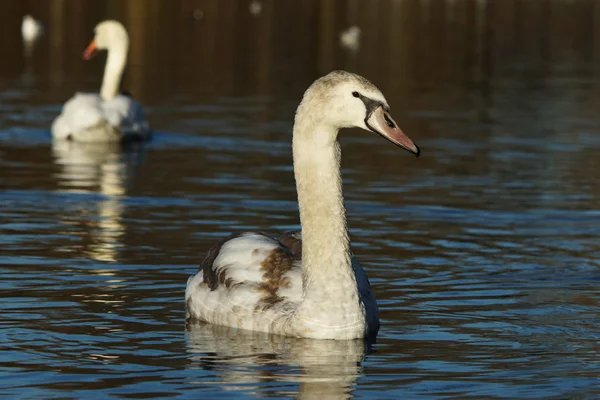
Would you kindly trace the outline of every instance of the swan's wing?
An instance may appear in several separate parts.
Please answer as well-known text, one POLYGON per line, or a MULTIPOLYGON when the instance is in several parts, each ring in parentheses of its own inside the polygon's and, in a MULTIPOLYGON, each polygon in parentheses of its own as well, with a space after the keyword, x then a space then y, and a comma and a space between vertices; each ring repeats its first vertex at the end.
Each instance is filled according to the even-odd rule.
POLYGON ((67 139, 78 132, 83 132, 99 124, 102 120, 101 104, 102 100, 99 95, 86 93, 76 93, 73 97, 66 102, 61 113, 54 121, 52 127, 52 135, 58 139, 67 139))
POLYGON ((53 121, 51 129, 52 136, 57 139, 64 140, 68 139, 71 133, 71 129, 69 125, 67 120, 62 113, 53 121))
POLYGON ((279 236, 278 240, 282 244, 287 248, 288 248, 295 258, 301 259, 302 255, 302 235, 301 231, 288 231, 279 236))
POLYGON ((232 325, 223 319, 234 313, 240 315, 235 309, 241 308, 248 312, 259 310, 267 310, 273 306, 300 302, 302 295, 302 275, 301 266, 286 247, 277 241, 263 234, 255 233, 232 234, 214 246, 209 250, 197 274, 189 279, 186 290, 186 300, 189 314, 195 318, 224 325, 232 325))
POLYGON ((127 137, 132 136, 141 139, 146 139, 150 132, 148 124, 142 107, 133 97, 124 95, 119 95, 110 100, 103 103, 103 110, 104 116, 110 125, 119 129, 122 133, 123 137, 127 137))
POLYGON ((298 301, 301 296, 302 272, 300 263, 295 262, 292 254, 287 248, 277 241, 261 233, 232 234, 209 250, 201 266, 201 270, 204 281, 212 291, 224 286, 231 287, 245 285, 254 285, 267 297, 278 297, 292 301, 298 301))

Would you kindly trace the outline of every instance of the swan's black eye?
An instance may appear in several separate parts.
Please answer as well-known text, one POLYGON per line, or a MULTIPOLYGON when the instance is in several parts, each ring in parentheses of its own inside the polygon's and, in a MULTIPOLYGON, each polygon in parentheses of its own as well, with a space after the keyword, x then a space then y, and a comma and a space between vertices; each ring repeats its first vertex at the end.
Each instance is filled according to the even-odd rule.
POLYGON ((360 96, 358 92, 357 91, 353 91, 355 92, 352 92, 353 97, 358 98, 360 96))

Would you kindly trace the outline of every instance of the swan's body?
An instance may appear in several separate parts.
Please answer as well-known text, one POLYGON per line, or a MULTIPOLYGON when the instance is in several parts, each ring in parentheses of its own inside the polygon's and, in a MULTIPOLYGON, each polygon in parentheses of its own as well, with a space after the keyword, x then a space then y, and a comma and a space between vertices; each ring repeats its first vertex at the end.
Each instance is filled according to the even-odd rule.
POLYGON ((40 22, 35 19, 30 15, 27 15, 23 17, 21 28, 22 36, 25 43, 33 42, 39 38, 43 33, 43 26, 40 22))
POLYGON ((342 195, 342 184, 340 172, 340 148, 336 137, 340 128, 359 127, 373 131, 418 155, 420 150, 397 127, 389 115, 387 102, 379 90, 364 78, 344 71, 336 71, 316 81, 306 92, 296 114, 293 136, 293 157, 302 232, 284 235, 277 241, 262 234, 252 233, 231 236, 215 246, 208 252, 199 272, 188 280, 186 295, 188 317, 216 324, 290 336, 323 339, 354 339, 374 335, 379 327, 379 315, 377 305, 365 273, 351 253, 342 195))
POLYGON ((142 108, 136 100, 128 96, 122 95, 117 95, 107 100, 103 99, 100 95, 93 93, 77 93, 64 105, 61 115, 56 118, 52 126, 52 132, 55 139, 69 139, 81 142, 111 142, 129 139, 147 139, 150 131, 142 108))
POLYGON ((90 59, 97 49, 108 49, 108 55, 100 94, 88 93, 78 93, 65 104, 61 113, 54 121, 52 127, 52 134, 55 139, 66 139, 83 142, 108 142, 121 141, 129 139, 145 140, 150 137, 150 131, 142 108, 136 100, 129 96, 118 94, 122 75, 125 67, 129 43, 128 35, 124 27, 118 21, 105 21, 97 25, 95 32, 95 37, 84 53, 84 59, 90 59))

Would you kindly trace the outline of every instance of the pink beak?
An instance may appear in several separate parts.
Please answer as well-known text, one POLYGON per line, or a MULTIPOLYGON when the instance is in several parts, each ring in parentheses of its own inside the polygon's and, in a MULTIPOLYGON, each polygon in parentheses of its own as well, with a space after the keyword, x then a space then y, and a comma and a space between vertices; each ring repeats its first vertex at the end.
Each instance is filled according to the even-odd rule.
POLYGON ((381 105, 371 113, 365 121, 366 124, 370 129, 379 134, 393 143, 405 149, 419 157, 420 153, 419 147, 407 136, 401 130, 389 114, 381 105))

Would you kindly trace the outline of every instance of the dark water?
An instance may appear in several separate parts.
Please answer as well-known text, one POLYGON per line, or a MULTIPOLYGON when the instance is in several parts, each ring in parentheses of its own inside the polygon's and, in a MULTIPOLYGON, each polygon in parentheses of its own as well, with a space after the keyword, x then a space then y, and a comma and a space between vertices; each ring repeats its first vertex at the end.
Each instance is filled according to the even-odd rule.
POLYGON ((260 15, 250 16, 247 1, 143 1, 72 2, 4 1, 1 19, 0 51, 6 56, 0 66, 0 325, 0 394, 8 398, 266 398, 600 398, 599 258, 600 198, 599 5, 593 1, 341 1, 265 2, 260 15), (187 276, 194 273, 206 249, 218 238, 235 231, 262 230, 273 234, 298 227, 290 144, 292 115, 304 89, 316 78, 336 67, 364 74, 383 90, 400 125, 424 150, 419 161, 365 131, 342 132, 345 193, 354 251, 369 275, 382 312, 382 327, 375 343, 297 340, 186 324, 183 298, 187 276), (126 23, 132 38, 130 67, 124 85, 140 99, 157 134, 150 146, 126 148, 51 143, 49 127, 64 101, 77 90, 98 90, 104 58, 85 63, 79 59, 96 21, 114 16, 126 23), (29 12, 46 23, 46 34, 25 58, 19 38, 20 17, 29 12), (339 48, 337 33, 353 23, 362 27, 361 49, 354 53, 339 48))

